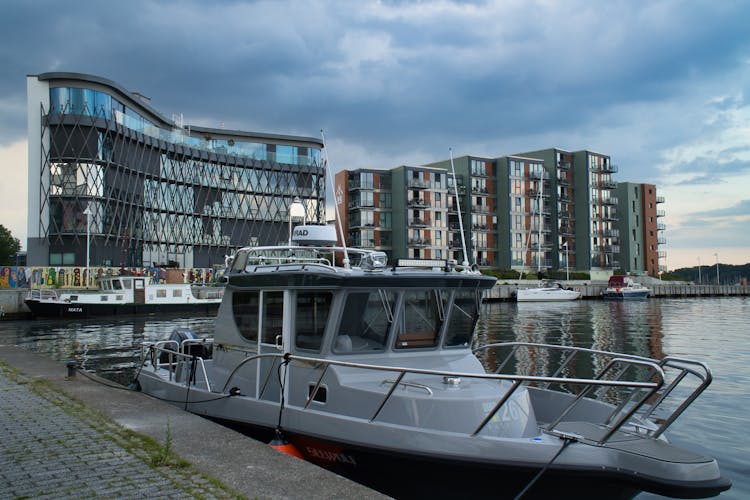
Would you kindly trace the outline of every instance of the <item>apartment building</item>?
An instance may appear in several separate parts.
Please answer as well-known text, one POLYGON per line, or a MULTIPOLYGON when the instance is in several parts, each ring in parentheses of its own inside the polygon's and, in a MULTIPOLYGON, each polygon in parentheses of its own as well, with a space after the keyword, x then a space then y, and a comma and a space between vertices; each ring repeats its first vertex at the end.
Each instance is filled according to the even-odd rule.
POLYGON ((659 204, 664 203, 664 197, 658 196, 656 188, 653 184, 642 184, 623 182, 617 186, 618 209, 621 216, 618 225, 621 236, 620 253, 620 266, 623 270, 634 273, 645 273, 652 276, 657 276, 666 269, 666 252, 659 248, 667 243, 663 233, 666 228, 664 223, 659 221, 665 214, 665 210, 657 208, 659 204))

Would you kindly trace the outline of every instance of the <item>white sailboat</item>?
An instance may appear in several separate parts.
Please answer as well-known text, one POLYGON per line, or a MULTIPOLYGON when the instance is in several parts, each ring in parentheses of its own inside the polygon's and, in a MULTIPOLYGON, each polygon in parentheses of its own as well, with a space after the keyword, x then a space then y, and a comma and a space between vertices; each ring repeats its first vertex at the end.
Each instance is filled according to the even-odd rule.
MULTIPOLYGON (((538 286, 523 289, 519 288, 515 293, 516 302, 524 302, 571 301, 581 298, 581 292, 570 288, 565 288, 558 282, 547 280, 542 280, 538 286)), ((538 231, 537 244, 539 248, 537 255, 538 273, 541 274, 541 270, 542 212, 543 173, 539 180, 539 188, 537 194, 537 205, 536 209, 538 220, 537 229, 538 231)), ((519 281, 523 273, 523 266, 519 274, 519 281)), ((531 232, 531 228, 529 228, 529 237, 531 232)), ((529 239, 527 236, 527 249, 529 239)))

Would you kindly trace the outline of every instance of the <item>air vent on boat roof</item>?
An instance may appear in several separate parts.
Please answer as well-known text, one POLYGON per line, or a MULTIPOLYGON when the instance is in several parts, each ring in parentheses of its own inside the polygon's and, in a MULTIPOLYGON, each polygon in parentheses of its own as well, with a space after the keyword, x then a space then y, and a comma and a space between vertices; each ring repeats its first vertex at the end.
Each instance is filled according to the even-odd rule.
POLYGON ((328 247, 333 246, 337 243, 336 230, 334 226, 330 225, 302 225, 297 226, 293 229, 292 242, 301 246, 323 246, 328 247))

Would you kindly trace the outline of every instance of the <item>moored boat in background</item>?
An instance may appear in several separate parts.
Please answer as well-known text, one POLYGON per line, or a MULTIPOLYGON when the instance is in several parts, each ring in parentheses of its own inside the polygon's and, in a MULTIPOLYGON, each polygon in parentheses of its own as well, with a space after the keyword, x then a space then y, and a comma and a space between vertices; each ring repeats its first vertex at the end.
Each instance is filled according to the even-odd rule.
POLYGON ((650 293, 650 289, 635 281, 630 276, 624 275, 614 275, 609 278, 607 288, 602 293, 602 298, 606 299, 621 300, 635 300, 646 299, 650 293))
POLYGON ((35 317, 84 317, 161 313, 189 312, 196 314, 212 314, 217 311, 221 302, 224 290, 224 286, 205 286, 182 283, 171 283, 157 284, 148 276, 103 276, 98 279, 98 291, 68 291, 60 292, 50 289, 31 289, 24 301, 35 317))

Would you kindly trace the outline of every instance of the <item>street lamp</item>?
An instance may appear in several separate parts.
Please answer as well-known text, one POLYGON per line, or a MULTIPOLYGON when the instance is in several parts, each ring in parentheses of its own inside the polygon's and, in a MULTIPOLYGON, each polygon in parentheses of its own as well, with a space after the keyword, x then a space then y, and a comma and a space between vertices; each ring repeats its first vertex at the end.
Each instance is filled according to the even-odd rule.
POLYGON ((716 259, 716 269, 717 281, 717 285, 721 284, 720 283, 719 278, 719 266, 718 253, 715 253, 714 255, 716 259))
POLYGON ((90 217, 92 214, 89 203, 83 213, 86 217, 86 233, 87 237, 86 244, 86 267, 87 285, 88 283, 88 279, 90 263, 90 217))
POLYGON ((291 246, 292 242, 292 228, 293 218, 303 218, 304 221, 305 213, 305 207, 300 198, 296 196, 293 201, 290 205, 288 209, 289 215, 289 236, 288 245, 291 246))

